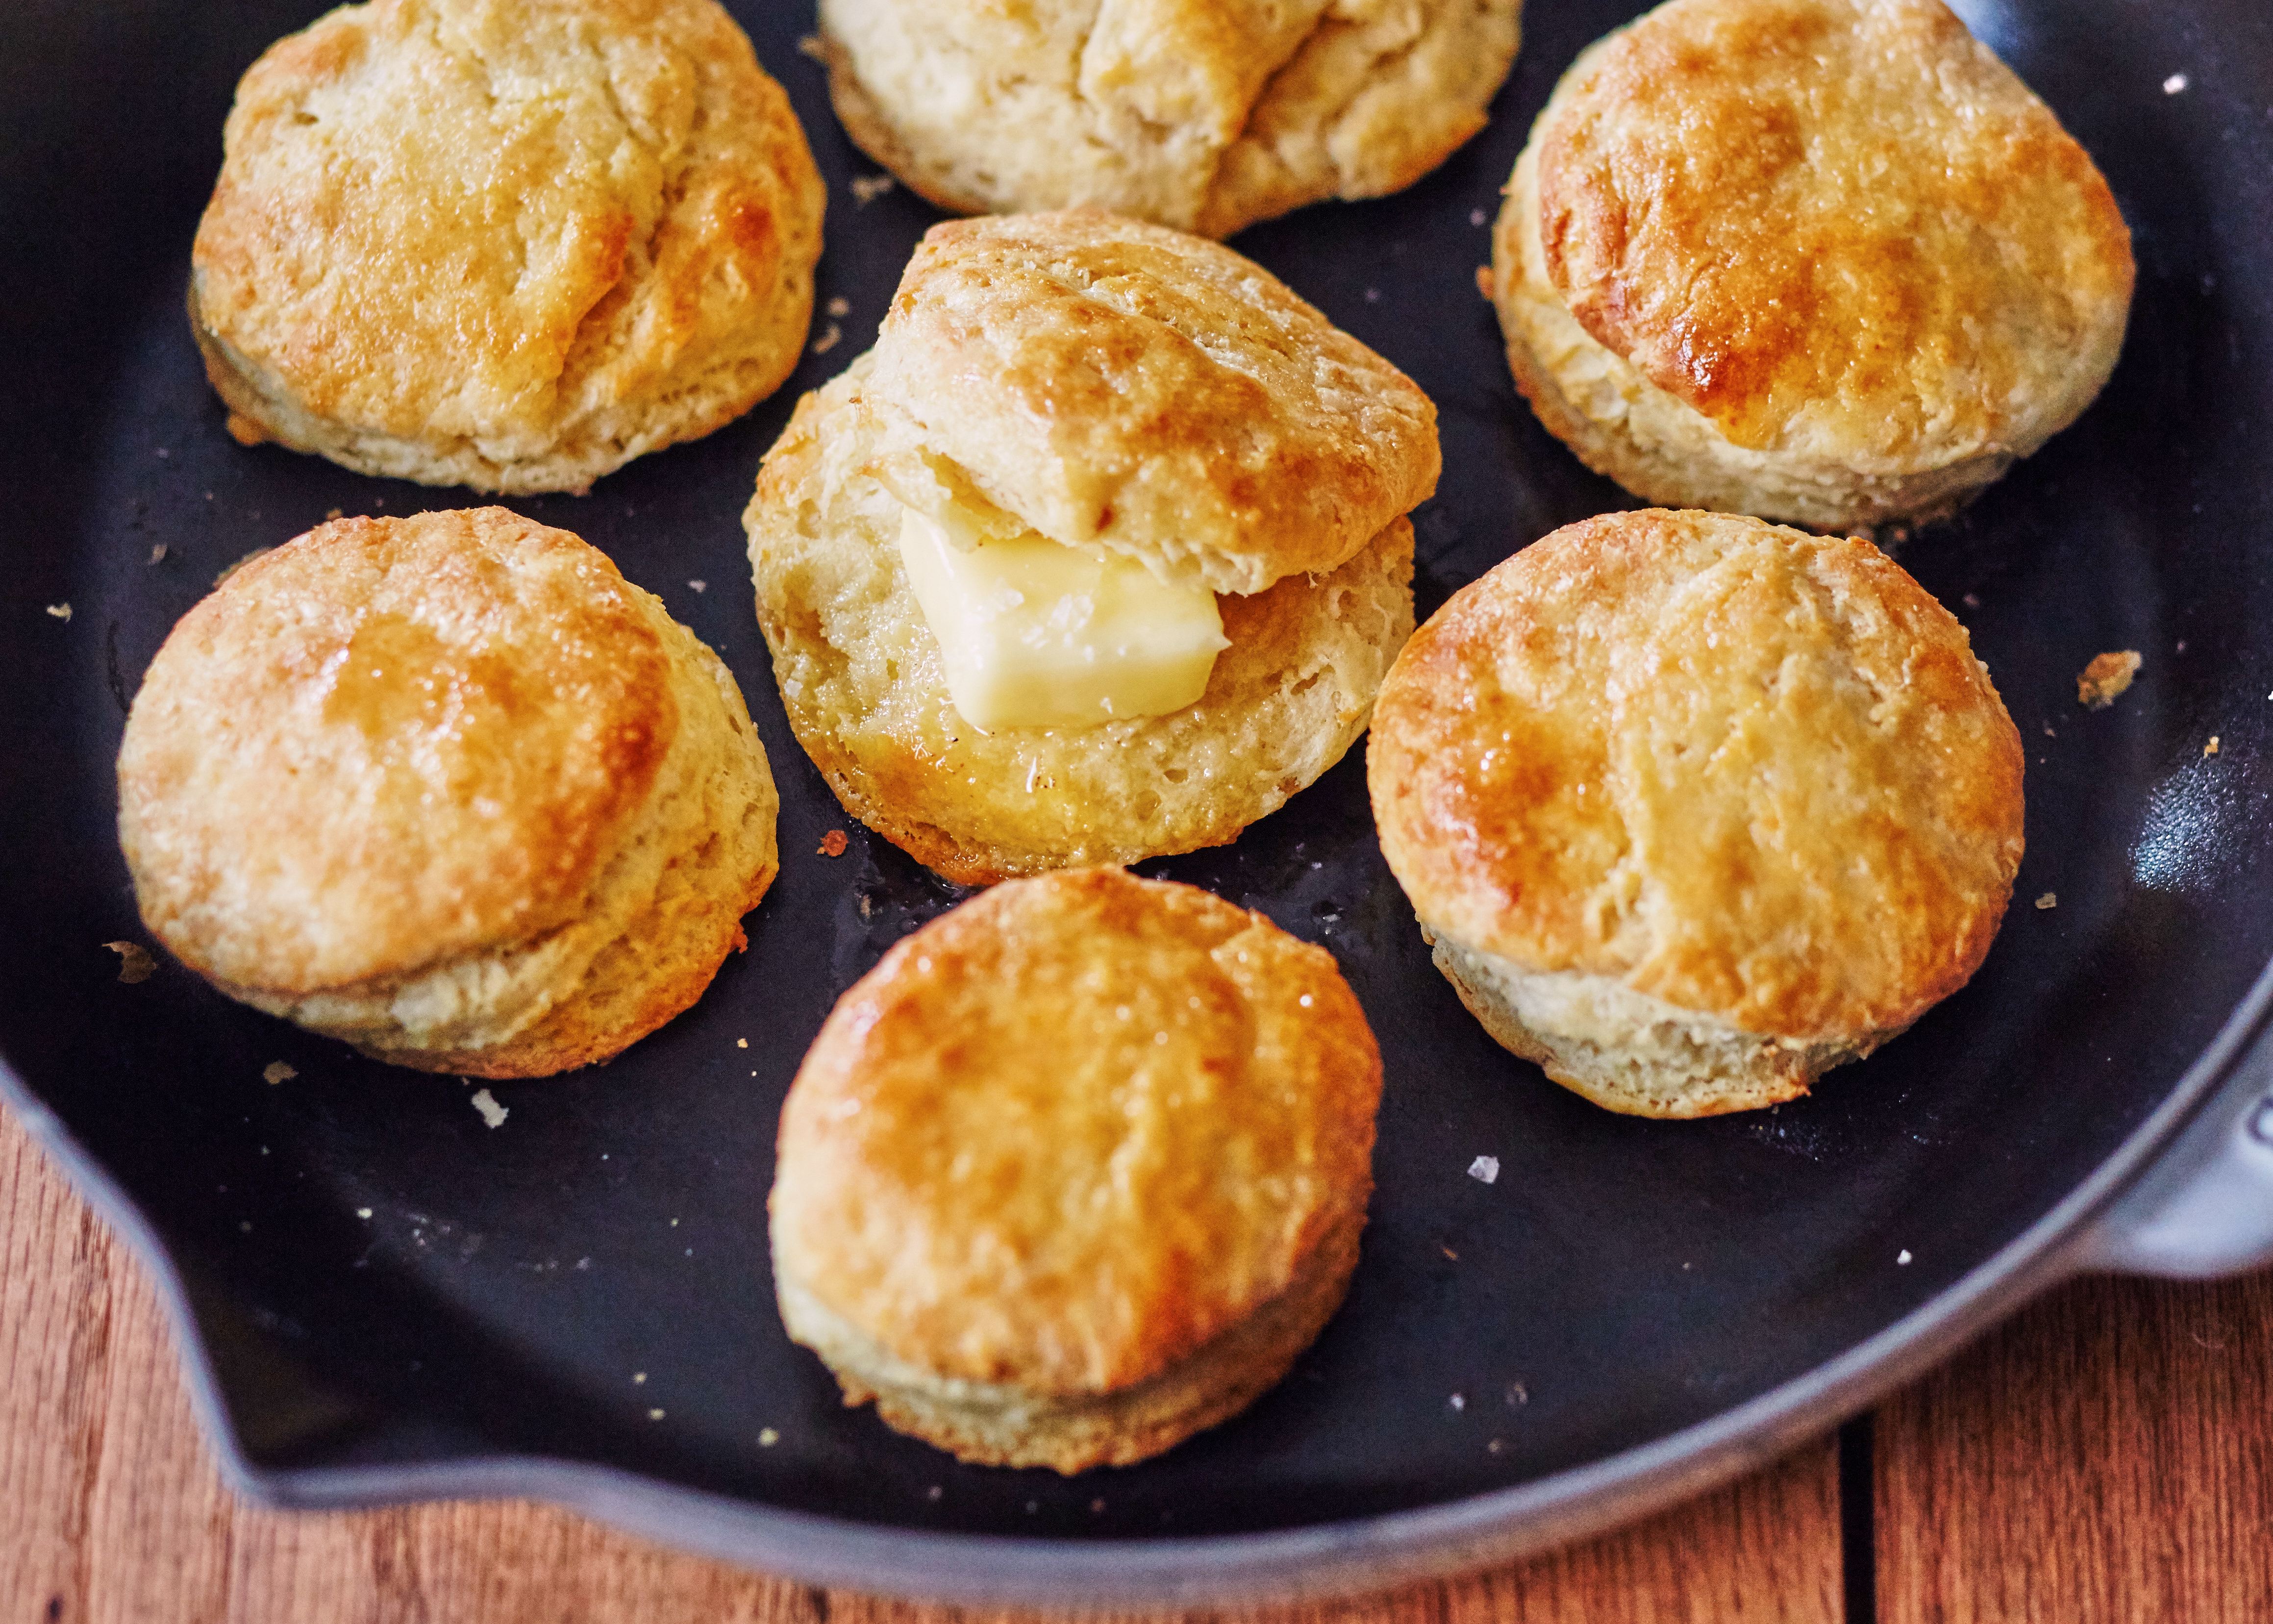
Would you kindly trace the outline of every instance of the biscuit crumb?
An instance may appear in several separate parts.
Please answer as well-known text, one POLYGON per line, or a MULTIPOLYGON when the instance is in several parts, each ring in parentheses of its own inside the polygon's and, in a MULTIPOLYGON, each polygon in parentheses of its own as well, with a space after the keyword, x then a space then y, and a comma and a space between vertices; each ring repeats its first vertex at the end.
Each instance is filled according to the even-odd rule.
POLYGON ((748 1039, 745 1038, 737 1038, 736 1042, 738 1048, 746 1049, 748 1046, 748 1039))
POLYGON ((1487 1184, 1494 1184, 1498 1175, 1500 1164, 1497 1157, 1480 1154, 1474 1158, 1467 1170, 1469 1177, 1487 1184))
POLYGON ((2214 756, 2219 754, 2222 746, 2219 735, 2211 735, 2203 747, 2202 753, 2203 757, 2214 756))
POLYGON ((105 947, 119 955, 117 981, 131 985, 147 980, 155 972, 156 965, 151 954, 136 942, 121 940, 103 944, 105 947))
POLYGON ((690 579, 687 583, 689 589, 698 593, 707 592, 707 581, 700 579, 690 579))
POLYGON ((236 574, 248 564, 274 549, 265 546, 255 548, 243 555, 219 573, 214 578, 214 585, 217 588, 223 584, 236 574))
POLYGON ((72 613, 71 606, 67 601, 59 604, 46 605, 46 613, 52 617, 68 622, 71 618, 72 613))
POLYGON ((1449 1260, 1459 1261, 1459 1255, 1452 1248, 1440 1244, 1440 1251, 1449 1260))
POLYGON ((272 1086, 280 1085, 299 1075, 296 1068, 279 1059, 271 1063, 264 1068, 262 1074, 264 1081, 272 1086))
POLYGON ((858 205, 864 206, 893 190, 896 183, 890 175, 879 174, 866 177, 856 176, 851 180, 850 186, 858 205))
POLYGON ((2057 907, 2057 897, 2055 892, 2048 891, 2037 898, 2034 906, 2040 911, 2048 911, 2057 907))
POLYGON ((828 299, 825 307, 825 313, 832 318, 842 318, 850 314, 851 302, 846 297, 836 296, 828 299))
POLYGON ((665 1417, 665 1410, 660 1408, 651 1408, 647 1412, 649 1419, 652 1421, 659 1421, 665 1417))
POLYGON ((356 1214, 360 1220, 369 1221, 373 1215, 373 1209, 367 1207, 356 1208, 356 1214))
POLYGON ((1528 1402, 1529 1395, 1524 1383, 1519 1380, 1509 1383, 1504 1395, 1505 1404, 1512 1408, 1521 1407, 1528 1402))
POLYGON ((632 1379, 634 1385, 643 1385, 647 1380, 647 1374, 644 1371, 634 1372, 632 1379))
POLYGON ((761 1429, 758 1434, 758 1442, 761 1447, 771 1447, 778 1441, 779 1434, 776 1429, 769 1426, 761 1429))
MULTIPOLYGON (((824 833, 816 853, 831 858, 841 857, 848 847, 848 837, 843 829, 834 829, 824 833)), ((864 918, 867 911, 864 906, 863 913, 864 918)))
POLYGON ((797 47, 799 53, 814 61, 826 63, 827 59, 826 47, 817 34, 808 34, 799 37, 797 47))
POLYGON ((1496 299, 1496 287, 1492 269, 1489 265, 1478 266, 1476 273, 1476 282, 1480 294, 1487 300, 1496 299))
POLYGON ((821 337, 811 345, 811 353, 817 355, 824 354, 834 349, 842 339, 842 330, 837 323, 831 321, 821 337))
POLYGON ((2078 701, 2089 710, 2105 709, 2130 687, 2143 660, 2137 650, 2104 651, 2094 657, 2077 678, 2078 701))
POLYGON ((1503 1452, 1504 1446, 1504 1440, 1498 1438, 1493 1438, 1487 1445, 1487 1452, 1496 1455, 1503 1452))
POLYGON ((489 1128, 495 1129, 503 1124, 509 1113, 508 1109, 499 1104, 487 1088, 484 1088, 472 1094, 470 1101, 489 1128))
POLYGON ((154 566, 163 560, 169 553, 169 545, 161 542, 153 545, 147 563, 154 566))
POLYGON ((326 522, 335 521, 343 516, 343 510, 336 506, 326 510, 324 517, 326 522))

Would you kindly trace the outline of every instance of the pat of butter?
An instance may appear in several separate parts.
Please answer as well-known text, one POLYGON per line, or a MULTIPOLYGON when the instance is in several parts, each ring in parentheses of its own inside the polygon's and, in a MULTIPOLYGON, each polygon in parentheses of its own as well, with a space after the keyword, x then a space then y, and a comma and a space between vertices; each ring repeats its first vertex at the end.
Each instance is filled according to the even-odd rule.
POLYGON ((951 698, 958 713, 981 731, 1018 726, 1086 726, 1117 718, 1167 714, 1196 702, 1204 694, 1217 652, 1227 646, 1213 594, 1204 589, 1167 586, 1133 560, 1100 560, 1031 532, 1016 538, 960 537, 956 546, 931 517, 904 508, 899 545, 910 583, 926 622, 941 646, 951 698))

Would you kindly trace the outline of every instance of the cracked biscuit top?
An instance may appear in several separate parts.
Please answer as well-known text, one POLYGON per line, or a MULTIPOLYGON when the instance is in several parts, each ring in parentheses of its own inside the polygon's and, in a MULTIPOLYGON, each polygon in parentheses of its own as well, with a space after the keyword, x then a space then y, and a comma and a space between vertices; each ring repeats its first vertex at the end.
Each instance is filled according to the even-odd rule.
POLYGON ((1854 461, 1873 472, 1933 466, 1982 454, 2028 455, 2083 410, 2114 366, 2134 277, 2127 231, 2106 182, 2046 106, 1938 0, 1674 0, 1588 49, 1558 86, 1535 132, 1540 237, 1551 283, 1586 332, 1744 447, 1854 461))
POLYGON ((902 500, 919 506, 974 496, 1060 544, 1141 560, 1163 580, 1250 595, 1290 575, 1332 571, 1434 491, 1441 464, 1434 405, 1418 386, 1249 259, 1204 238, 1094 211, 950 221, 930 229, 911 259, 882 324, 865 398, 885 428, 879 472, 902 500))
POLYGON ((717 428, 776 387, 796 362, 808 324, 824 193, 784 93, 760 67, 746 37, 714 0, 375 0, 340 9, 271 48, 244 76, 225 130, 225 164, 195 240, 191 303, 201 347, 239 439, 273 438, 371 473, 519 492, 581 488, 634 455, 717 428))
POLYGON ((1385 855, 1422 921, 1440 939, 1537 971, 1615 977, 1634 990, 1752 1031, 1808 1039, 1897 1031, 1970 977, 2000 923, 2022 851, 2022 754, 2017 733, 1961 624, 1877 548, 1722 515, 1645 510, 1593 518, 1542 538, 1455 595, 1411 640, 1382 688, 1370 738, 1369 777, 1385 855))
POLYGON ((1484 125, 1486 108, 1517 51, 1519 0, 821 0, 820 19, 834 103, 849 132, 864 149, 936 205, 968 214, 1093 206, 1216 237, 1312 201, 1380 196, 1414 184, 1484 125))

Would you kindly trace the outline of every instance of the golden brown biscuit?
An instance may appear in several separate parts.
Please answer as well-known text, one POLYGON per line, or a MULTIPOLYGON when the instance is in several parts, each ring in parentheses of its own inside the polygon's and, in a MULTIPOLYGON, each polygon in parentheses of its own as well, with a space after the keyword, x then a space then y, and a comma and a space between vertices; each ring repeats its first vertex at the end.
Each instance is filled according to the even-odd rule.
POLYGON ((1314 200, 1381 196, 1412 184, 1477 132, 1517 50, 1519 0, 1297 0, 1294 4, 1240 0, 1051 0, 1010 8, 980 0, 822 0, 821 35, 836 113, 861 148, 937 206, 966 214, 1093 207, 1218 238, 1314 200))
POLYGON ((1649 500, 1849 528, 1950 513, 2079 415, 2111 374, 2123 338, 2134 274, 2127 232, 2104 178, 2043 103, 1937 0, 1674 0, 1587 50, 1558 85, 1517 165, 1495 233, 1492 285, 1517 381, 1545 425, 1591 466, 1649 500))
POLYGON ((494 1077, 543 1075, 608 1057, 692 1004, 710 981, 776 871, 774 786, 734 680, 705 646, 578 538, 492 508, 330 523, 246 565, 182 620, 154 660, 130 713, 119 761, 121 837, 145 922, 170 951, 231 996, 405 1066, 494 1077))
POLYGON ((374 0, 340 8, 270 49, 244 76, 225 131, 225 163, 193 246, 190 312, 209 376, 246 444, 266 437, 366 473, 510 493, 582 489, 636 455, 714 431, 774 390, 796 365, 808 325, 825 193, 784 93, 760 67, 744 34, 712 0, 374 0))
POLYGON ((1378 1052, 1362 1011, 1328 952, 1201 891, 1097 868, 1012 881, 901 940, 836 1005, 802 1065, 784 1107, 769 1211, 776 1290, 791 1336, 821 1354, 852 1404, 874 1399, 887 1423, 975 1462, 1080 1469, 1139 1460, 1240 1410, 1281 1376, 1341 1300, 1363 1225, 1381 1074, 1378 1052))
POLYGON ((1868 1053, 1969 980, 1997 932, 2022 851, 2022 752, 2017 733, 1961 625, 1885 555, 1860 539, 1822 539, 1734 515, 1649 511, 1609 515, 1555 531, 1461 590, 1413 637, 1382 688, 1369 755, 1369 781, 1385 856, 1436 947, 1437 963, 1497 1041, 1599 1104, 1636 1114, 1686 1117, 1797 1096, 1827 1067, 1868 1053))
POLYGON ((1411 627, 1412 530, 1402 514, 1433 489, 1439 464, 1432 406, 1418 388, 1249 262, 1209 242, 1107 215, 1081 214, 956 222, 933 229, 909 268, 874 352, 804 402, 764 463, 746 517, 760 613, 791 722, 849 811, 949 877, 964 883, 1221 845, 1326 771, 1363 731, 1376 687, 1411 627), (1214 590, 1227 638, 1199 701, 1171 713, 1073 727, 973 728, 950 699, 938 643, 910 589, 896 542, 905 507, 949 502, 1099 556, 1135 558, 1158 575, 1214 590))

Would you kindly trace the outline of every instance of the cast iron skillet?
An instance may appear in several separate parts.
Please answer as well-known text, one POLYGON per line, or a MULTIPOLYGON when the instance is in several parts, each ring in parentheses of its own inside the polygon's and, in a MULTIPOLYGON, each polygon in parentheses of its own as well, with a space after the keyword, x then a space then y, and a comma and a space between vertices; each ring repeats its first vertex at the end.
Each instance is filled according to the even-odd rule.
MULTIPOLYGON (((1336 951, 1378 1032, 1388 1065, 1372 1223, 1347 1306, 1286 1382, 1247 1415, 1144 1466, 1077 1477, 964 1468, 840 1406, 818 1363, 784 1341, 770 1298, 762 1213, 781 1094, 829 1004, 889 944, 957 895, 843 816, 786 729, 753 620, 738 513, 791 402, 862 348, 930 211, 902 192, 856 201, 863 175, 797 44, 806 7, 738 5, 768 67, 789 86, 832 185, 815 344, 791 386, 736 426, 604 479, 592 495, 514 504, 595 541, 721 652, 744 683, 783 789, 784 876, 701 1004, 606 1068, 491 1090, 510 1116, 488 1128, 460 1081, 392 1071, 229 1003, 176 966, 124 986, 103 943, 141 936, 114 838, 111 765, 125 704, 163 635, 231 560, 340 511, 401 513, 471 499, 356 477, 316 460, 229 441, 181 315, 186 254, 235 79, 269 39, 310 20, 311 0, 206 5, 19 0, 0 11, 6 491, 0 1048, 9 1101, 156 1268, 174 1306, 205 1418, 239 1488, 292 1506, 510 1492, 561 1500, 650 1534, 810 1580, 974 1598, 1172 1601, 1357 1586, 1512 1554, 1665 1502, 1820 1431, 2058 1275, 2092 1264, 2203 1271, 2273 1255, 2273 1184, 2245 1131, 2272 936, 2273 716, 2273 17, 2258 0, 2049 0, 1967 12, 2099 158, 2134 229, 2142 278, 2122 366, 2083 421, 1902 559, 1970 628, 2029 744, 2029 849, 2013 914, 1977 980, 1889 1049, 1781 1110, 1688 1125, 1626 1121, 1583 1104, 1488 1042, 1433 971, 1372 837, 1357 754, 1232 848, 1145 866, 1257 907, 1336 951), (2110 711, 2080 710, 2073 677, 2094 652, 2142 652, 2140 683, 2110 711)), ((1443 409, 1444 487, 1418 515, 1420 610, 1557 525, 1624 503, 1539 430, 1512 391, 1474 274, 1502 178, 1555 77, 1628 8, 1618 0, 1532 0, 1521 58, 1485 135, 1407 195, 1303 211, 1238 243, 1421 381, 1443 409)))

